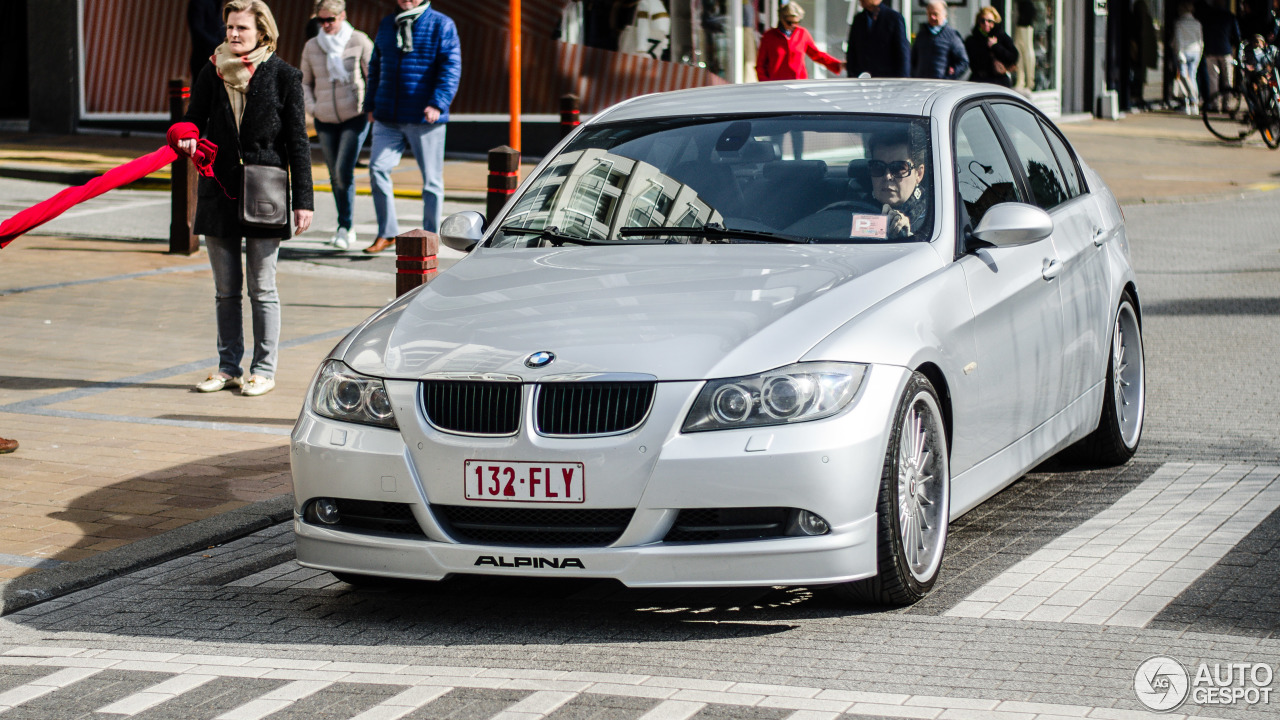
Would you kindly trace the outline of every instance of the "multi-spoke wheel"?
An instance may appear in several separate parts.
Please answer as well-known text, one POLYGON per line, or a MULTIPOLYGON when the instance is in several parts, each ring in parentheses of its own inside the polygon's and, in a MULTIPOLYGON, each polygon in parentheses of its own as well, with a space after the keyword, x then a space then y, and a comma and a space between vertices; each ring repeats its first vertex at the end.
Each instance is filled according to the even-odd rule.
POLYGON ((1248 106, 1241 92, 1234 88, 1228 88, 1209 97, 1202 105, 1202 119, 1208 130, 1220 139, 1231 142, 1241 141, 1254 131, 1255 125, 1248 106))
POLYGON ((1118 465, 1128 461, 1135 453, 1140 440, 1145 410, 1145 370, 1141 328, 1133 298, 1125 292, 1119 305, 1114 326, 1106 382, 1106 394, 1097 429, 1081 442, 1078 449, 1081 459, 1090 464, 1100 466, 1118 465))
POLYGON ((937 577, 945 548, 949 515, 950 482, 946 433, 937 394, 925 376, 915 372, 907 385, 897 410, 883 470, 878 505, 878 573, 875 577, 841 586, 837 589, 854 600, 890 605, 907 605, 922 599, 932 587, 937 577))

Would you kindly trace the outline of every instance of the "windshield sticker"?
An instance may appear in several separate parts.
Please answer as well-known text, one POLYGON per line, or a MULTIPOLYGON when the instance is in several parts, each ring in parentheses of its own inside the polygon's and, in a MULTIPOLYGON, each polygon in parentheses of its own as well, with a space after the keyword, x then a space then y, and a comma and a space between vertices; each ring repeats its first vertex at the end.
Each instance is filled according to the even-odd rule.
POLYGON ((883 215, 859 214, 852 214, 852 223, 851 237, 866 238, 887 239, 887 217, 883 215))

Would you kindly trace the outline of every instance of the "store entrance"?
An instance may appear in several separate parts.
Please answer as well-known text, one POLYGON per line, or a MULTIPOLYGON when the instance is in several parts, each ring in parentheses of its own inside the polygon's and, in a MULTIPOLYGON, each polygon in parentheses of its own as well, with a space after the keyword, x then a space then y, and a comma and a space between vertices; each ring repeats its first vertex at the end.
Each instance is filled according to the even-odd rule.
POLYGON ((9 34, 7 41, 0 45, 0 67, 5 69, 0 75, 0 119, 24 119, 29 117, 28 66, 27 17, 27 0, 0 0, 0 26, 16 31, 9 34))

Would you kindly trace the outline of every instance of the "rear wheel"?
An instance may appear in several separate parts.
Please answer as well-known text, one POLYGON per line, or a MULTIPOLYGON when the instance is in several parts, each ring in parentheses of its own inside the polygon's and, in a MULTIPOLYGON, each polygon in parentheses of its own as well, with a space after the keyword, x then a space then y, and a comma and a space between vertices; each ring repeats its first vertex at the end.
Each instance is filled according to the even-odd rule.
POLYGON ((1243 141, 1254 129, 1254 124, 1250 116, 1248 106, 1239 90, 1232 88, 1228 88, 1209 97, 1202 105, 1202 119, 1208 130, 1220 139, 1231 142, 1243 141))
POLYGON ((899 606, 912 604, 923 598, 933 586, 938 575, 945 547, 949 516, 949 494, 950 484, 947 441, 937 394, 928 379, 916 372, 909 381, 898 406, 883 469, 877 508, 877 550, 878 574, 874 577, 837 586, 836 593, 857 602, 899 606))
POLYGON ((1140 440, 1145 410, 1145 369, 1141 329, 1133 297, 1126 293, 1122 296, 1114 326, 1106 382, 1106 397, 1097 429, 1079 444, 1077 457, 1090 465, 1104 467, 1124 464, 1135 454, 1140 440))

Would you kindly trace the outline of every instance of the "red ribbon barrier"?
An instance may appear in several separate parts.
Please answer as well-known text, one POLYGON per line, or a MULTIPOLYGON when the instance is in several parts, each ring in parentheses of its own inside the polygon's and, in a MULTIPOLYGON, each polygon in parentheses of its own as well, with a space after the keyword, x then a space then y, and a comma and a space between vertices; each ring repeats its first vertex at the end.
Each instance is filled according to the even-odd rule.
MULTIPOLYGON (((64 189, 52 197, 18 213, 0 225, 0 248, 7 246, 11 241, 25 233, 57 217, 70 208, 109 191, 134 182, 174 162, 179 157, 173 147, 178 140, 198 137, 196 127, 190 123, 178 123, 169 129, 168 138, 171 146, 163 147, 151 153, 112 169, 81 186, 64 189)), ((217 149, 216 145, 206 140, 199 140, 195 155, 192 159, 201 174, 212 178, 212 165, 217 149)))

